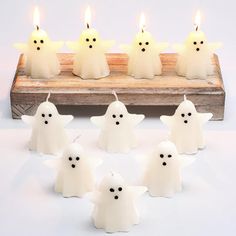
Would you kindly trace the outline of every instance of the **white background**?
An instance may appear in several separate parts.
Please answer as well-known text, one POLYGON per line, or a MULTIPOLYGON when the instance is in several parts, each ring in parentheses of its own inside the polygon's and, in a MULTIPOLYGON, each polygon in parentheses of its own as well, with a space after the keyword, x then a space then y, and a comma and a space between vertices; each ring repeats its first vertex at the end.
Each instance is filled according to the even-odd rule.
MULTIPOLYGON (((138 30, 139 16, 141 12, 145 13, 147 20, 147 28, 155 37, 159 41, 167 41, 171 43, 182 42, 187 35, 193 28, 193 19, 197 9, 201 10, 203 16, 202 29, 206 34, 209 41, 220 41, 225 45, 218 52, 227 94, 225 120, 220 122, 209 122, 206 127, 206 134, 208 142, 208 148, 197 155, 195 163, 183 170, 183 192, 171 199, 143 197, 140 206, 142 217, 141 224, 133 228, 129 235, 142 235, 146 234, 167 235, 235 235, 236 225, 236 193, 235 189, 236 171, 236 153, 235 149, 236 131, 236 97, 235 93, 236 83, 235 55, 236 43, 235 23, 236 19, 234 1, 220 1, 216 0, 194 1, 185 0, 173 1, 168 0, 162 1, 137 1, 132 0, 122 1, 101 0, 93 1, 28 1, 24 0, 18 1, 9 0, 1 2, 0 29, 0 137, 0 235, 93 235, 98 234, 103 235, 104 231, 94 229, 90 217, 92 206, 88 199, 65 199, 53 193, 53 185, 55 172, 44 164, 45 160, 50 158, 27 152, 26 145, 30 131, 21 121, 11 119, 9 99, 9 93, 19 54, 12 46, 14 42, 25 42, 33 29, 32 22, 33 7, 38 3, 42 16, 41 28, 45 29, 53 40, 76 40, 84 26, 83 14, 87 4, 91 6, 93 15, 92 24, 100 33, 104 39, 114 39, 118 43, 111 51, 119 51, 119 44, 130 42, 138 30)), ((92 115, 98 115, 104 113, 104 108, 94 107, 86 108, 77 108, 75 120, 68 126, 71 138, 82 133, 80 141, 91 155, 102 156, 104 163, 97 171, 98 180, 110 169, 118 171, 131 183, 136 184, 142 169, 133 157, 147 153, 160 141, 166 138, 167 130, 160 122, 158 116, 165 111, 154 108, 131 108, 131 110, 139 113, 143 112, 147 117, 137 130, 137 134, 140 140, 139 148, 127 155, 109 155, 96 148, 96 140, 98 131, 91 125, 88 118, 92 115)), ((64 47, 62 51, 68 51, 64 47)))

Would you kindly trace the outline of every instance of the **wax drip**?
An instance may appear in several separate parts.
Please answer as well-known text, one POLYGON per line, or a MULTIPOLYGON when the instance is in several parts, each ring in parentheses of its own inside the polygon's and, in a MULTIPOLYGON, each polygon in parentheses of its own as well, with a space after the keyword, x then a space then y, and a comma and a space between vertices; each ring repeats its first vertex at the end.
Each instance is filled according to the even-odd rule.
POLYGON ((112 93, 115 97, 116 101, 119 101, 118 97, 115 91, 116 90, 112 90, 112 93))
POLYGON ((47 103, 51 95, 51 92, 49 92, 46 99, 46 101, 47 103))

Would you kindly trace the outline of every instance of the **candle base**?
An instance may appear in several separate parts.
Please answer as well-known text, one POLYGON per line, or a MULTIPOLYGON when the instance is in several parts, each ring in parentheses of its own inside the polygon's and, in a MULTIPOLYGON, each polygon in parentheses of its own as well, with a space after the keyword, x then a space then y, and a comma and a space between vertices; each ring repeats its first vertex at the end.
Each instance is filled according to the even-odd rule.
POLYGON ((119 96, 119 99, 127 105, 158 106, 177 106, 183 99, 184 93, 195 104, 198 112, 210 112, 214 114, 212 120, 223 120, 224 116, 225 98, 225 91, 219 63, 217 55, 212 58, 212 64, 214 68, 214 74, 210 76, 205 80, 189 80, 176 74, 175 69, 177 54, 165 53, 160 55, 163 66, 163 72, 161 76, 157 76, 153 79, 136 79, 127 75, 127 70, 128 58, 126 54, 113 53, 107 54, 107 58, 111 73, 107 77, 99 79, 85 80, 73 75, 72 71, 74 54, 68 53, 59 53, 58 56, 61 66, 61 74, 50 79, 32 79, 25 75, 24 69, 25 67, 25 60, 23 55, 20 56, 15 76, 11 90, 11 102, 12 118, 17 119, 24 115, 30 115, 34 114, 39 104, 45 100, 46 95, 51 91, 51 96, 50 100, 56 105, 109 105, 114 99, 112 92, 114 89, 119 96))

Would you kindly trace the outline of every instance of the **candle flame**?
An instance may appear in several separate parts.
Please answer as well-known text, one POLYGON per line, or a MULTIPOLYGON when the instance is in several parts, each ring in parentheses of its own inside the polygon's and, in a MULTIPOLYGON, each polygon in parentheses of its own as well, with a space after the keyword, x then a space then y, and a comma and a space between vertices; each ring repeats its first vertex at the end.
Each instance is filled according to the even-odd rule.
POLYGON ((143 33, 144 31, 146 22, 145 15, 142 13, 140 16, 140 24, 139 22, 140 29, 143 33))
POLYGON ((201 15, 199 10, 198 10, 195 16, 195 21, 194 25, 196 26, 196 31, 198 31, 199 27, 200 29, 201 19, 201 15))
POLYGON ((85 12, 85 24, 87 28, 90 28, 91 20, 91 10, 89 6, 88 6, 85 12))
POLYGON ((37 29, 38 31, 40 24, 40 15, 38 7, 35 7, 33 17, 33 21, 34 25, 37 29))

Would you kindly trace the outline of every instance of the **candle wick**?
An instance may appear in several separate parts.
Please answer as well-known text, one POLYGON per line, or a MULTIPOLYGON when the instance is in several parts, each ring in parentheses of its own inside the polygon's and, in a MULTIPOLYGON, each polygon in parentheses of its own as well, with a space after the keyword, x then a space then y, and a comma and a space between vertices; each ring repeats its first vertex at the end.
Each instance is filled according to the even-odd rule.
POLYGON ((115 91, 116 90, 112 90, 112 93, 115 97, 116 101, 119 101, 118 97, 115 91))
POLYGON ((49 92, 47 98, 46 97, 46 101, 47 103, 51 95, 51 92, 49 92))
POLYGON ((81 133, 80 135, 76 136, 73 141, 74 144, 81 136, 81 133))
POLYGON ((88 22, 86 25, 88 30, 90 27, 88 22))
POLYGON ((196 31, 198 31, 198 24, 196 27, 196 31))
POLYGON ((141 32, 144 33, 144 29, 142 28, 141 32))
POLYGON ((39 26, 37 24, 36 26, 37 32, 39 30, 39 26))

